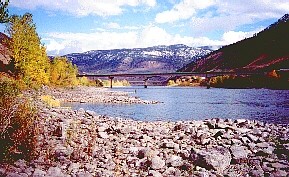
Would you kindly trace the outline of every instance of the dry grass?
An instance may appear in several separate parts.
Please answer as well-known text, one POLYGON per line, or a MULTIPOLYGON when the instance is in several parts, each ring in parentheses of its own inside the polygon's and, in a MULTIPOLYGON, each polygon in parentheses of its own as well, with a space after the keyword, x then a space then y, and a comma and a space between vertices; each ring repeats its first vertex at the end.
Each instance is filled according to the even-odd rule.
POLYGON ((0 162, 7 162, 9 163, 19 159, 31 160, 36 154, 36 148, 38 131, 36 123, 37 115, 35 110, 29 100, 18 96, 20 92, 19 88, 16 81, 10 78, 0 78, 0 148, 0 162))

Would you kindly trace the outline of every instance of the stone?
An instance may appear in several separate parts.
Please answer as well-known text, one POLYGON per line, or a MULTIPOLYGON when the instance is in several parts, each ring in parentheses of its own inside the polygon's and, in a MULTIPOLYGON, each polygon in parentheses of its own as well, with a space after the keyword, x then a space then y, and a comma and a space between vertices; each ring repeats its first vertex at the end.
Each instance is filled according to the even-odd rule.
MULTIPOLYGON (((257 155, 262 156, 270 155, 273 154, 273 153, 275 149, 275 148, 269 145, 267 147, 261 148, 257 151, 257 155)), ((259 142, 257 145, 260 144, 259 142)))
POLYGON ((150 170, 148 176, 157 177, 163 177, 163 175, 159 172, 154 170, 150 170))
POLYGON ((37 168, 36 168, 33 174, 33 177, 42 177, 46 176, 46 172, 37 168))
MULTIPOLYGON (((81 107, 78 111, 78 114, 84 114, 85 112, 86 111, 82 108, 81 107)), ((85 102, 86 101, 82 102, 85 103, 85 102)))
POLYGON ((151 168, 155 170, 161 169, 164 168, 165 164, 165 161, 161 158, 157 156, 156 156, 152 158, 151 161, 151 168))
POLYGON ((251 134, 247 134, 247 136, 251 141, 252 142, 257 142, 259 138, 258 137, 251 134))
POLYGON ((243 161, 247 160, 249 152, 247 148, 243 146, 234 145, 230 147, 230 149, 232 156, 233 160, 235 163, 239 163, 243 161))
POLYGON ((195 163, 201 167, 203 167, 207 169, 207 170, 211 170, 212 169, 220 173, 224 173, 222 172, 230 165, 231 161, 231 155, 228 149, 220 146, 216 146, 218 147, 211 147, 207 149, 200 149, 202 150, 195 149, 193 153, 197 154, 196 155, 196 158, 194 159, 195 163))
MULTIPOLYGON (((21 177, 23 176, 17 173, 8 173, 6 177, 21 177)), ((26 175, 28 176, 27 173, 26 175)))
POLYGON ((264 171, 261 169, 254 169, 249 172, 249 176, 254 177, 264 177, 264 171))
POLYGON ((281 170, 277 170, 275 171, 271 174, 275 177, 275 176, 278 177, 288 177, 288 172, 281 170))
POLYGON ((86 114, 90 116, 92 116, 92 117, 97 115, 94 111, 86 110, 86 114))
POLYGON ((61 170, 60 168, 56 167, 50 167, 47 172, 47 176, 54 177, 60 177, 64 176, 64 175, 61 170))
POLYGON ((109 138, 109 135, 105 132, 100 132, 98 133, 100 138, 105 139, 109 138))
POLYGON ((165 142, 163 145, 164 148, 174 149, 175 146, 177 146, 179 145, 173 142, 165 142))
POLYGON ((178 167, 182 165, 183 165, 182 158, 178 156, 174 155, 172 155, 166 160, 166 164, 172 164, 170 165, 174 167, 178 167))
POLYGON ((262 148, 267 148, 271 145, 270 144, 266 142, 261 142, 263 143, 257 143, 256 146, 262 148))
POLYGON ((289 168, 288 165, 283 164, 276 162, 277 163, 272 163, 271 166, 276 169, 284 169, 289 168))
POLYGON ((78 172, 76 175, 76 177, 93 177, 93 175, 88 172, 78 172))
POLYGON ((68 168, 69 173, 70 172, 74 172, 74 173, 78 171, 81 165, 78 163, 71 163, 69 167, 68 168))
POLYGON ((21 160, 17 160, 14 164, 14 165, 22 170, 26 169, 27 165, 25 160, 19 159, 21 160))
POLYGON ((180 170, 176 168, 172 167, 170 167, 167 169, 166 170, 163 174, 163 176, 168 177, 181 177, 182 175, 180 170))
POLYGON ((100 124, 98 128, 98 132, 104 132, 105 130, 109 128, 109 125, 105 123, 101 123, 103 124, 100 124))

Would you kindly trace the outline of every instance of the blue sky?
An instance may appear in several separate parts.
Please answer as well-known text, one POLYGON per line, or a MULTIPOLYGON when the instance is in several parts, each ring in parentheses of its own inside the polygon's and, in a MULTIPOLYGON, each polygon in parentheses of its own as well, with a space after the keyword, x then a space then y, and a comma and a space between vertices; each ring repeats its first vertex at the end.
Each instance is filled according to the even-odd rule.
MULTIPOLYGON (((194 47, 208 45, 226 45, 240 40, 246 37, 249 37, 258 32, 282 17, 285 13, 289 13, 289 0, 251 0, 247 1, 241 0, 57 0, 10 0, 10 4, 9 8, 10 14, 16 14, 21 15, 27 12, 32 13, 34 21, 36 24, 38 33, 46 47, 49 55, 61 55, 69 53, 82 52, 93 50, 97 50, 144 47, 159 45, 184 44, 194 47)), ((4 32, 5 26, 1 25, 0 30, 4 32)))

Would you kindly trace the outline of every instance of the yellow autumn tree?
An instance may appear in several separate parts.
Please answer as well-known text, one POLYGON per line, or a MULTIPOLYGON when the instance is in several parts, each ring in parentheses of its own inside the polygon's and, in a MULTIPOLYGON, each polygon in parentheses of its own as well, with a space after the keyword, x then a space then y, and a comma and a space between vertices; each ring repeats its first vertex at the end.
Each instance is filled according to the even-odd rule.
POLYGON ((76 77, 78 70, 77 72, 77 67, 67 60, 67 58, 63 57, 55 57, 52 62, 51 67, 51 76, 50 81, 51 79, 51 84, 58 86, 73 86, 78 84, 78 81, 76 77))
POLYGON ((36 27, 33 22, 32 15, 27 13, 22 16, 15 15, 11 16, 7 26, 7 31, 11 39, 7 42, 9 49, 11 52, 11 57, 15 64, 16 75, 23 80, 26 85, 30 87, 33 86, 33 87, 49 83, 50 73, 50 62, 47 56, 45 47, 41 44, 40 39, 36 31, 36 27))

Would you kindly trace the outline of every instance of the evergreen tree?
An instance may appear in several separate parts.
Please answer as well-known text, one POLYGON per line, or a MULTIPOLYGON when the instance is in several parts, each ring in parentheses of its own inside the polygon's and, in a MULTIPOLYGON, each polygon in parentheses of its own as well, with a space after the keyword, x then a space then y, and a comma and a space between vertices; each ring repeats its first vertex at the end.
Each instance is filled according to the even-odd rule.
POLYGON ((9 16, 7 6, 8 8, 9 0, 5 0, 4 2, 0 1, 0 23, 4 23, 8 22, 9 16))
POLYGON ((40 39, 36 31, 36 27, 33 22, 32 15, 27 13, 22 16, 15 15, 11 17, 7 26, 7 31, 11 39, 8 42, 8 46, 11 53, 11 58, 14 60, 16 72, 16 75, 20 78, 29 86, 38 86, 42 84, 48 84, 50 75, 50 64, 49 59, 47 56, 45 47, 41 44, 40 39))

